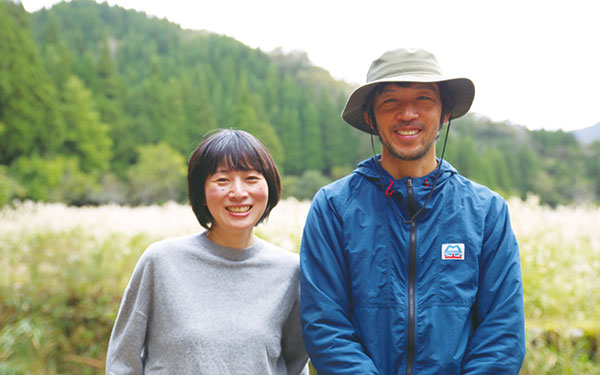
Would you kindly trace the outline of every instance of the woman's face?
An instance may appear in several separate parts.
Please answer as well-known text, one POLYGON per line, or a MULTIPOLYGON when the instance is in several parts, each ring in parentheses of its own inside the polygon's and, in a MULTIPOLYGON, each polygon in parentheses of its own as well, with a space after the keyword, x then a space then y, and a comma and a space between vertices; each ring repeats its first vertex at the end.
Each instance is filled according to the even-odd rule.
POLYGON ((230 170, 220 166, 215 173, 207 178, 205 183, 206 205, 213 219, 211 229, 212 234, 221 236, 246 235, 251 235, 254 227, 262 216, 267 206, 269 191, 267 181, 261 173, 256 171, 230 170))

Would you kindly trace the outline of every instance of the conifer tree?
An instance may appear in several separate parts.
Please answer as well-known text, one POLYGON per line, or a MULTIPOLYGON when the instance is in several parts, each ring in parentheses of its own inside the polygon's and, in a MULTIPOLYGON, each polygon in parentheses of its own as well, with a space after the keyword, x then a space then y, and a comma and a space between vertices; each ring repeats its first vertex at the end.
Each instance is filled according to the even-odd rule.
POLYGON ((109 135, 109 127, 101 121, 98 113, 95 108, 91 93, 76 76, 71 76, 66 82, 62 96, 61 111, 66 127, 66 133, 63 145, 63 153, 68 155, 77 156, 83 171, 88 173, 101 172, 108 168, 111 157, 111 151, 112 141, 109 135))
POLYGON ((0 116, 0 163, 7 165, 23 154, 33 154, 45 155, 56 152, 60 143, 62 135, 57 109, 55 90, 40 61, 38 49, 29 30, 29 24, 27 14, 21 5, 0 0, 0 57, 0 116))

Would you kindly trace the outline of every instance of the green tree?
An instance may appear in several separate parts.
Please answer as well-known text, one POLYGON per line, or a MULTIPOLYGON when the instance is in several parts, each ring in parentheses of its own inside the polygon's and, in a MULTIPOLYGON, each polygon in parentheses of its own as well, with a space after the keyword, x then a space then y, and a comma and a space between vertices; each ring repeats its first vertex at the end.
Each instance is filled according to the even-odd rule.
POLYGON ((520 193, 521 198, 526 199, 527 193, 539 191, 540 183, 539 178, 539 174, 541 171, 542 165, 535 153, 529 145, 521 145, 516 150, 515 154, 518 161, 517 168, 517 177, 512 180, 516 190, 520 193))
POLYGON ((198 66, 190 75, 190 77, 184 77, 182 81, 182 96, 183 108, 185 115, 185 122, 182 132, 185 136, 187 148, 181 151, 187 154, 199 144, 203 135, 208 131, 218 127, 215 110, 211 101, 206 75, 202 69, 198 66))
POLYGON ((264 115, 265 111, 260 109, 260 102, 255 99, 250 93, 248 89, 248 84, 245 76, 242 76, 237 87, 238 96, 232 120, 228 122, 235 127, 249 132, 261 141, 267 148, 278 165, 283 165, 284 161, 284 152, 280 141, 274 129, 267 121, 266 116, 259 118, 259 113, 264 115))
POLYGON ((7 167, 3 165, 0 165, 0 208, 12 202, 13 199, 22 198, 26 195, 25 189, 10 175, 7 167))
POLYGON ((306 170, 299 176, 288 176, 284 177, 282 184, 283 185, 282 190, 285 198, 286 197, 292 196, 300 200, 311 200, 319 189, 331 182, 331 179, 321 173, 321 172, 313 170, 306 170))
POLYGON ((481 165, 479 169, 480 182, 495 190, 505 194, 508 194, 511 190, 511 184, 506 159, 498 150, 492 149, 482 155, 480 159, 481 165))
POLYGON ((63 147, 63 153, 79 158, 82 170, 87 173, 103 171, 108 168, 111 155, 112 140, 109 136, 109 129, 107 125, 101 122, 93 102, 90 91, 86 89, 78 78, 72 76, 67 81, 63 91, 61 107, 61 112, 66 128, 66 132, 63 147))
POLYGON ((479 156, 475 146, 475 142, 472 137, 464 137, 461 141, 454 144, 455 150, 454 154, 456 155, 453 160, 455 168, 466 177, 475 178, 479 170, 479 156))
POLYGON ((588 175, 592 182, 593 186, 594 197, 596 202, 600 202, 600 141, 596 141, 589 146, 588 151, 588 157, 586 157, 587 165, 587 170, 586 174, 588 175))
POLYGON ((46 74, 40 61, 37 47, 29 30, 29 24, 27 15, 21 5, 0 0, 0 57, 0 116, 0 163, 8 165, 22 154, 36 153, 41 155, 56 152, 62 140, 62 129, 58 116, 55 90, 46 74))
POLYGON ((186 174, 185 158, 171 146, 163 142, 155 145, 140 146, 138 150, 139 155, 138 162, 131 167, 128 172, 131 199, 134 204, 150 204, 159 202, 174 201, 181 201, 185 198, 186 174))
POLYGON ((62 90, 65 83, 73 71, 72 63, 73 59, 66 43, 62 37, 56 17, 52 14, 49 14, 44 35, 40 45, 42 60, 48 74, 51 78, 55 86, 58 90, 62 90))
POLYGON ((320 122, 319 124, 322 130, 323 156, 325 166, 324 171, 329 174, 332 167, 343 164, 346 162, 343 152, 345 136, 344 134, 350 131, 349 126, 341 122, 339 116, 339 112, 335 108, 332 99, 324 90, 320 95, 320 99, 317 105, 318 115, 320 122))
POLYGON ((324 158, 324 153, 322 139, 322 133, 319 121, 317 105, 312 101, 305 99, 305 106, 302 115, 302 152, 303 150, 302 160, 304 160, 304 169, 322 171, 325 165, 324 158))
POLYGON ((91 196, 96 186, 93 178, 85 173, 80 169, 78 160, 74 157, 59 156, 44 158, 35 155, 19 157, 10 167, 10 174, 16 177, 19 184, 24 190, 22 198, 31 199, 37 201, 65 202, 71 204, 83 204, 91 202, 91 196))

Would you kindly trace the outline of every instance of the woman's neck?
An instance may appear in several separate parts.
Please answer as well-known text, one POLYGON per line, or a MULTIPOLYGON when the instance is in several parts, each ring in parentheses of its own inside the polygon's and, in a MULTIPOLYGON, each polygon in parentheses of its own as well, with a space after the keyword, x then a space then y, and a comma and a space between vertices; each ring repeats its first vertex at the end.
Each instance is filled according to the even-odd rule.
POLYGON ((238 233, 229 231, 226 233, 221 232, 218 227, 213 227, 207 231, 207 237, 213 242, 219 245, 231 248, 238 249, 244 249, 249 247, 253 245, 255 241, 253 231, 251 230, 238 233))

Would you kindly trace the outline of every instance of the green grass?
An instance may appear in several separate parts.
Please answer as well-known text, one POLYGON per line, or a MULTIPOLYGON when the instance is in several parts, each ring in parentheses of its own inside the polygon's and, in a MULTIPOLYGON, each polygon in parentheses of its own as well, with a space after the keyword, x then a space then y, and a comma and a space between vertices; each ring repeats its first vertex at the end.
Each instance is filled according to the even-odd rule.
POLYGON ((145 247, 151 242, 149 238, 138 236, 113 235, 100 239, 87 235, 80 229, 57 233, 53 232, 13 236, 5 239, 0 246, 0 269, 5 270, 0 279, 0 364, 0 374, 103 374, 104 360, 111 328, 117 313, 121 295, 136 262, 145 247))

